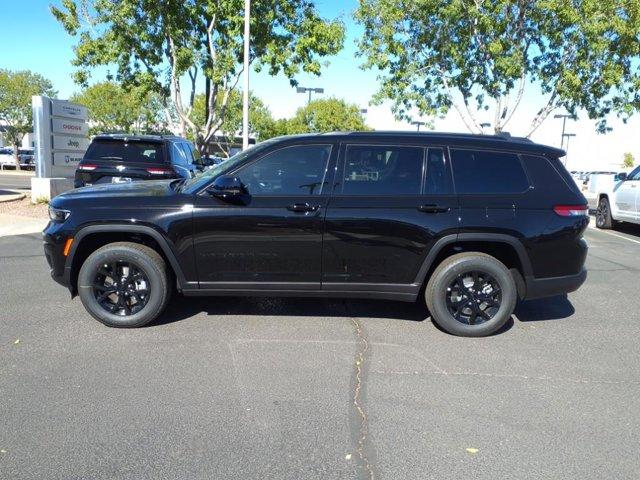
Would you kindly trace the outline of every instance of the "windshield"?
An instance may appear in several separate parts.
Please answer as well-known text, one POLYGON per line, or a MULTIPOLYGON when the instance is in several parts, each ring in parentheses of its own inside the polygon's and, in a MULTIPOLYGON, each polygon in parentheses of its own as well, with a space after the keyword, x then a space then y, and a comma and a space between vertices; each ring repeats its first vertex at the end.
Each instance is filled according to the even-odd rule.
POLYGON ((194 177, 188 180, 183 184, 181 189, 182 191, 193 190, 197 190, 201 188, 214 178, 223 173, 232 170, 237 165, 243 162, 247 157, 260 151, 274 143, 274 140, 267 140, 238 153, 226 160, 198 174, 194 177))
POLYGON ((164 163, 164 157, 161 143, 157 142, 147 142, 131 140, 127 141, 115 140, 94 140, 89 147, 83 158, 93 160, 112 161, 128 163, 164 163))

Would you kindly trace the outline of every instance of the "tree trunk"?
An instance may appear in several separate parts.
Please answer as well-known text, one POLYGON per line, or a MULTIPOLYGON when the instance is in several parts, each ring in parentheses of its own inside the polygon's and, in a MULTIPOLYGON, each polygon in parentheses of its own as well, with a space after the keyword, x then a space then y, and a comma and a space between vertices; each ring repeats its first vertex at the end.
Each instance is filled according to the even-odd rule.
POLYGON ((13 151, 16 169, 17 171, 21 169, 19 155, 19 144, 14 144, 14 149, 13 151))

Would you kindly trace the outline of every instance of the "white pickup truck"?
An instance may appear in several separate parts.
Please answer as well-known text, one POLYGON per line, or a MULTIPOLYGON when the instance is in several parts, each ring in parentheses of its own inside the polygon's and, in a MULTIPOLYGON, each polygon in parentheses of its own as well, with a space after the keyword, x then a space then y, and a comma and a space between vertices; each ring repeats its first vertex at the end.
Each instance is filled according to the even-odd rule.
POLYGON ((598 200, 596 215, 596 227, 606 229, 612 228, 616 222, 622 221, 640 224, 640 165, 627 175, 623 173, 616 175, 612 182, 605 183, 602 189, 599 189, 597 196, 598 200))

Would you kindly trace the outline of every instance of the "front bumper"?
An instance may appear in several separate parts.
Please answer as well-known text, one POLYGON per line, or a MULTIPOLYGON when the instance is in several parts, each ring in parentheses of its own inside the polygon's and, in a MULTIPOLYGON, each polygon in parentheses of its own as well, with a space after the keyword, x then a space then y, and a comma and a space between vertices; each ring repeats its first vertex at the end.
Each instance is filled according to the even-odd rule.
POLYGON ((50 269, 51 278, 67 288, 71 287, 70 277, 69 273, 70 269, 66 267, 67 259, 64 255, 64 245, 67 239, 74 236, 65 230, 64 224, 50 222, 43 232, 43 245, 45 257, 50 269))
POLYGON ((587 275, 587 271, 584 267, 578 274, 565 276, 545 278, 526 277, 526 293, 524 299, 528 300, 548 297, 570 293, 576 290, 586 281, 587 275))

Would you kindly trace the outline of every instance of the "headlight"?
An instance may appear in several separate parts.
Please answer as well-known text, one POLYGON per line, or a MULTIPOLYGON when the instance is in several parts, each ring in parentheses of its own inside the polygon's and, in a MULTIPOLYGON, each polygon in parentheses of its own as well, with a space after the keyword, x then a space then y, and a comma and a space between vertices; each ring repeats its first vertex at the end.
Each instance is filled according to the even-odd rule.
POLYGON ((70 215, 70 211, 56 208, 51 206, 49 206, 49 216, 52 221, 60 222, 64 222, 70 215))

